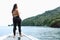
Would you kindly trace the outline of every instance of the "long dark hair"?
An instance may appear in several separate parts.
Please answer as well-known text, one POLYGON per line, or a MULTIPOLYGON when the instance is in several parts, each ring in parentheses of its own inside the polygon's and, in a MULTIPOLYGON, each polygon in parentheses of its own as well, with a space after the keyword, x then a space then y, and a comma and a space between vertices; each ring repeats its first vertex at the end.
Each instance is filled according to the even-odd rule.
POLYGON ((13 14, 13 11, 17 8, 17 4, 14 4, 12 11, 13 14))

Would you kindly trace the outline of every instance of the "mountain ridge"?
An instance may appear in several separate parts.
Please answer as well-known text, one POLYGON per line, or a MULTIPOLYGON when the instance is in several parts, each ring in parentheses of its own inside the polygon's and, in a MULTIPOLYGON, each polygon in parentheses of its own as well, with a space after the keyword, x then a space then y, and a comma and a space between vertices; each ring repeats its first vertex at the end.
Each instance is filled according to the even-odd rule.
MULTIPOLYGON (((45 11, 43 14, 39 14, 35 16, 31 17, 28 18, 23 20, 22 23, 23 26, 46 26, 44 25, 48 26, 52 26, 53 25, 52 22, 53 19, 56 23, 56 20, 54 19, 60 19, 60 7, 58 7, 52 10, 45 11)), ((57 26, 58 26, 58 25, 57 24, 57 26)), ((59 20, 59 21, 60 21, 60 20, 59 20)))

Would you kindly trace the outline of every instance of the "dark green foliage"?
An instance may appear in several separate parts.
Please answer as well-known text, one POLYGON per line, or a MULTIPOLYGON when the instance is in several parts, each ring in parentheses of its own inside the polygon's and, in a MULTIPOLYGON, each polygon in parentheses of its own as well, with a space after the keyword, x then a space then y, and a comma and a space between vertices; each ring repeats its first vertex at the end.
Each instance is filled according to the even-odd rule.
MULTIPOLYGON (((46 26, 44 25, 49 26, 50 26, 54 23, 52 22, 57 20, 56 19, 60 19, 60 7, 57 8, 52 10, 50 10, 45 12, 45 13, 32 17, 26 19, 22 21, 22 25, 25 26, 46 26)), ((59 20, 59 21, 60 21, 60 20, 59 20)))

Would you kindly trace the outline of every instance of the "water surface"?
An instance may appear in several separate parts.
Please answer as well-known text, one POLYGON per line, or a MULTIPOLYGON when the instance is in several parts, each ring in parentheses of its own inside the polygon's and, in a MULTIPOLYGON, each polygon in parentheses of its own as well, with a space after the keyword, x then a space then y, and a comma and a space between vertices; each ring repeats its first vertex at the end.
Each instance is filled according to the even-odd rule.
MULTIPOLYGON (((60 40, 60 28, 54 28, 46 27, 42 26, 44 27, 40 26, 41 27, 35 26, 22 26, 22 32, 23 32, 28 35, 31 35, 39 39, 40 40, 60 40)), ((13 27, 0 27, 0 36, 8 35, 8 34, 12 33, 12 31, 13 27)))

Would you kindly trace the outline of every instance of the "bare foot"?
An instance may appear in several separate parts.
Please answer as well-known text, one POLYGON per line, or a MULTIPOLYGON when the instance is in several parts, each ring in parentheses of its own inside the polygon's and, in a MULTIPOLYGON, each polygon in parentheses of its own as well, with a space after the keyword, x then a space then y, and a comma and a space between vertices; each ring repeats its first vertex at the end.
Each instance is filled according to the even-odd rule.
POLYGON ((15 36, 12 37, 15 38, 15 36))
POLYGON ((20 35, 20 37, 23 37, 23 35, 20 35))

